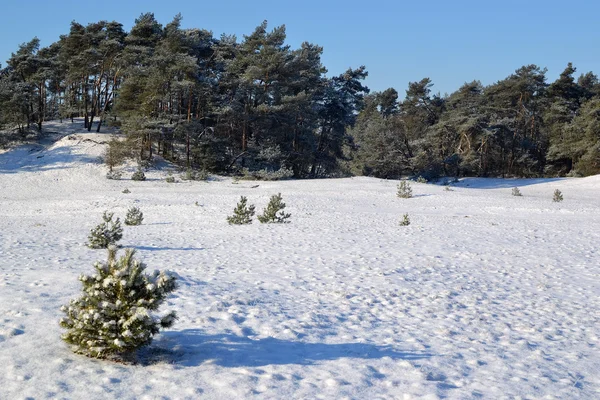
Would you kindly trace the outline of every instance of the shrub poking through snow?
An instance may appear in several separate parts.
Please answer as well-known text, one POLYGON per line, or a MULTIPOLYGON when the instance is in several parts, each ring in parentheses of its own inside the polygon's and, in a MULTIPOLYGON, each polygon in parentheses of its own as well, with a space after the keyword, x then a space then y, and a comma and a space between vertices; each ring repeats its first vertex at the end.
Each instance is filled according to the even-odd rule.
POLYGON ((554 192, 553 199, 554 202, 559 202, 563 201, 563 197, 562 192, 558 189, 557 188, 554 192))
POLYGON ((405 213, 400 221, 400 226, 406 226, 410 225, 410 221, 408 213, 405 213))
POLYGON ((132 174, 131 180, 138 181, 145 181, 146 179, 146 177, 142 169, 138 167, 137 171, 132 174))
POLYGON ((196 171, 190 168, 185 171, 185 173, 181 175, 181 179, 183 180, 194 181, 206 181, 208 178, 208 174, 209 173, 204 170, 198 171, 196 171))
POLYGON ((402 180, 397 186, 397 197, 402 198, 411 198, 412 196, 412 189, 410 185, 406 180, 402 180))
POLYGON ((519 189, 518 187, 514 187, 512 190, 512 195, 515 196, 522 196, 522 194, 519 189))
POLYGON ((125 220, 124 221, 125 225, 134 226, 141 225, 141 224, 143 220, 143 214, 140 209, 134 206, 128 209, 125 220))
POLYGON ((168 183, 174 183, 176 182, 175 177, 171 176, 169 176, 164 180, 168 183))
POLYGON ((103 222, 92 229, 88 238, 88 246, 95 249, 106 248, 110 245, 115 245, 122 237, 123 230, 119 218, 113 219, 114 213, 110 213, 105 211, 103 215, 103 222))
POLYGON ((245 196, 241 196, 240 202, 239 202, 234 210, 234 215, 226 217, 229 224, 241 225, 246 224, 251 224, 252 220, 252 216, 254 216, 255 212, 255 206, 253 205, 247 206, 247 199, 245 196))
POLYGON ((290 213, 286 213, 283 211, 287 205, 282 202, 281 192, 271 197, 267 207, 263 210, 263 214, 257 216, 258 220, 262 223, 290 223, 286 220, 292 215, 290 213))
POLYGON ((127 188, 125 188, 122 192, 122 193, 127 194, 131 193, 131 191, 127 188))
POLYGON ((116 171, 112 170, 112 171, 107 172, 106 177, 107 179, 112 180, 120 180, 122 176, 122 174, 120 171, 116 171))
POLYGON ((150 276, 144 273, 145 265, 133 258, 135 251, 128 249, 123 257, 116 259, 117 248, 111 245, 108 250, 108 263, 96 262, 94 275, 81 275, 79 279, 83 286, 83 294, 80 298, 71 300, 69 304, 60 309, 67 315, 60 320, 60 326, 68 331, 61 336, 63 340, 73 346, 73 350, 77 353, 96 358, 124 359, 142 346, 149 345, 152 340, 152 336, 158 333, 160 328, 169 328, 177 318, 175 312, 171 312, 160 318, 154 315, 166 298, 177 286, 175 277, 164 272, 154 271, 150 276))
POLYGON ((418 176, 420 177, 417 177, 416 181, 417 183, 421 183, 426 184, 427 182, 427 180, 422 176, 418 176))

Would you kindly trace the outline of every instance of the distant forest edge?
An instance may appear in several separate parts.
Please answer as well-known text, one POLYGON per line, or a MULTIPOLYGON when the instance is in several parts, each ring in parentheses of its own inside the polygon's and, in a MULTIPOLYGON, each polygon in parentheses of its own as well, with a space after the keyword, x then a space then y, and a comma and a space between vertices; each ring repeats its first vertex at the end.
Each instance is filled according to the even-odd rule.
POLYGON ((575 77, 576 70, 570 62, 555 82, 546 83, 546 70, 532 64, 520 68, 507 78, 485 87, 478 81, 467 83, 450 95, 433 94, 430 78, 410 83, 403 100, 393 88, 373 93, 362 83, 367 74, 364 65, 329 78, 321 61, 322 47, 305 42, 296 50, 285 44, 285 26, 269 30, 265 21, 241 41, 229 34, 216 39, 211 32, 201 29, 182 29, 180 14, 163 27, 150 12, 139 16, 130 32, 125 32, 121 23, 102 21, 85 26, 72 21, 69 33, 44 49, 37 38, 20 46, 0 72, 0 144, 41 131, 45 120, 82 117, 88 130, 100 130, 107 124, 119 126, 127 140, 111 144, 118 153, 145 161, 158 154, 185 167, 221 173, 262 171, 300 178, 358 174, 394 179, 408 175, 434 179, 445 176, 582 176, 600 173, 600 82, 592 71, 575 77))

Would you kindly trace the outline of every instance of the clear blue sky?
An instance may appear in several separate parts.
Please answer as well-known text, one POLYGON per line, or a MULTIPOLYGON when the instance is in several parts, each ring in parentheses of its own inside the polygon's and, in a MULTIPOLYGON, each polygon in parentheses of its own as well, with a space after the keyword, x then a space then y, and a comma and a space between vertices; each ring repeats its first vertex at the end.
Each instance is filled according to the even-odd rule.
POLYGON ((473 0, 355 1, 301 0, 209 1, 203 0, 157 1, 111 0, 99 1, 3 0, 0 10, 0 62, 2 66, 19 44, 38 36, 45 47, 67 32, 72 19, 83 24, 100 20, 116 20, 129 30, 141 12, 152 12, 164 26, 180 11, 183 17, 182 26, 209 29, 218 38, 221 33, 236 34, 240 39, 266 19, 271 28, 285 23, 290 46, 298 47, 303 40, 324 46, 322 61, 332 75, 340 74, 348 68, 365 64, 369 73, 367 84, 373 91, 395 87, 403 98, 409 82, 428 77, 433 80, 435 92, 450 93, 467 81, 479 79, 485 86, 506 77, 522 65, 533 64, 548 68, 548 81, 554 80, 570 61, 574 63, 578 74, 591 70, 600 75, 600 0, 557 1, 553 0, 473 0))

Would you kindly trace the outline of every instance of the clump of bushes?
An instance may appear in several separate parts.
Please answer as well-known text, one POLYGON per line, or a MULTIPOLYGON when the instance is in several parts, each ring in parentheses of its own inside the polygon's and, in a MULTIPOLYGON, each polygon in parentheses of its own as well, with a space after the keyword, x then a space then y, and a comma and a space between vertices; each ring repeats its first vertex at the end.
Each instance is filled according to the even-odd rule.
POLYGON ((290 213, 286 213, 283 211, 287 205, 282 201, 281 193, 276 194, 271 197, 267 207, 263 210, 263 214, 257 216, 258 220, 262 223, 290 223, 286 220, 292 215, 290 213))
POLYGON ((168 183, 175 183, 176 181, 174 177, 173 176, 169 176, 164 180, 168 183))
POLYGON ((242 169, 243 176, 239 179, 246 180, 256 180, 273 181, 280 180, 289 179, 293 177, 293 170, 283 167, 278 170, 274 171, 266 169, 251 171, 246 168, 242 169))
POLYGON ((206 181, 208 178, 208 172, 204 170, 198 171, 192 170, 194 169, 189 168, 181 175, 181 179, 183 180, 194 181, 206 181))
POLYGON ((411 198, 412 196, 412 189, 410 185, 406 180, 402 180, 397 186, 397 197, 402 198, 411 198))
POLYGON ((106 211, 103 214, 103 222, 92 229, 88 238, 88 246, 93 249, 108 248, 109 245, 115 245, 122 237, 123 230, 119 218, 113 219, 114 213, 110 213, 106 211))
POLYGON ((141 225, 141 224, 143 220, 143 214, 139 208, 134 206, 128 209, 125 220, 124 221, 125 225, 134 226, 141 225))
POLYGON ((226 217, 229 224, 240 225, 247 224, 251 224, 252 220, 252 216, 254 216, 255 212, 255 205, 247 205, 247 199, 245 196, 241 196, 241 198, 239 202, 234 210, 234 215, 226 217))
POLYGON ((176 279, 167 273, 156 271, 150 275, 144 273, 146 266, 133 258, 135 250, 127 250, 124 256, 117 260, 115 246, 110 246, 108 252, 108 262, 94 264, 95 271, 94 275, 81 275, 79 279, 83 286, 83 295, 79 298, 71 300, 69 304, 60 309, 67 315, 60 320, 60 326, 67 330, 62 336, 63 340, 73 346, 74 352, 91 357, 105 359, 125 359, 130 356, 138 349, 151 343, 153 335, 157 334, 161 328, 170 328, 176 319, 176 315, 173 311, 161 317, 154 315, 169 294, 177 288, 176 279))

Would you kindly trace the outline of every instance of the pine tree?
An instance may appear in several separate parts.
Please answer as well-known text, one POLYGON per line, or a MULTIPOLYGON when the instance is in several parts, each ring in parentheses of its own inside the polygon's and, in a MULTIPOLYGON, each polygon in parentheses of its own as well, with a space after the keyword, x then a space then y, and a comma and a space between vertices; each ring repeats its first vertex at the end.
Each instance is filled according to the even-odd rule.
POLYGON ((400 226, 406 226, 410 225, 410 221, 408 213, 405 213, 399 223, 400 226))
POLYGON ((124 221, 125 225, 136 226, 141 224, 143 220, 143 214, 139 208, 137 207, 132 207, 128 209, 125 220, 124 221))
POLYGON ((397 197, 402 198, 411 198, 412 196, 412 189, 410 185, 406 180, 402 180, 397 186, 397 197))
POLYGON ((140 166, 140 168, 138 168, 136 172, 133 173, 131 179, 135 181, 145 181, 146 179, 146 177, 143 171, 140 166))
POLYGON ((557 188, 554 192, 553 197, 553 202, 559 202, 563 201, 563 197, 562 192, 558 189, 557 188))
POLYGON ((110 213, 105 211, 102 218, 104 222, 92 229, 88 238, 89 241, 88 246, 93 249, 108 248, 108 246, 116 244, 122 237, 123 230, 121 226, 120 220, 117 216, 116 220, 113 220, 114 213, 110 213))
POLYGON ((512 190, 512 195, 515 196, 522 196, 522 194, 519 189, 518 187, 514 187, 512 190))
POLYGON ((283 211, 287 205, 282 202, 281 192, 276 195, 273 195, 270 200, 267 206, 263 211, 263 214, 257 216, 258 220, 262 223, 290 223, 286 220, 292 215, 290 213, 286 213, 283 211))
POLYGON ((60 322, 60 326, 68 330, 61 338, 73 346, 75 352, 89 357, 102 358, 124 358, 141 347, 151 343, 153 335, 159 332, 160 328, 169 328, 177 318, 173 311, 160 318, 153 315, 171 292, 177 288, 175 277, 163 272, 156 271, 150 275, 143 274, 146 265, 133 258, 135 251, 128 248, 124 257, 116 259, 116 248, 111 246, 108 251, 108 263, 95 263, 95 275, 81 275, 79 279, 83 285, 83 294, 81 298, 71 300, 69 304, 60 308, 66 315, 60 322))
POLYGON ((240 202, 239 202, 234 210, 234 215, 226 217, 229 224, 234 224, 238 225, 247 224, 251 224, 252 220, 252 216, 254 216, 255 212, 255 206, 253 205, 247 206, 247 199, 245 196, 241 196, 240 202))

